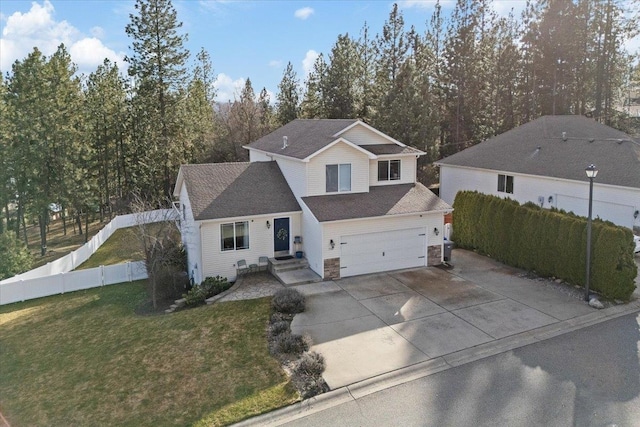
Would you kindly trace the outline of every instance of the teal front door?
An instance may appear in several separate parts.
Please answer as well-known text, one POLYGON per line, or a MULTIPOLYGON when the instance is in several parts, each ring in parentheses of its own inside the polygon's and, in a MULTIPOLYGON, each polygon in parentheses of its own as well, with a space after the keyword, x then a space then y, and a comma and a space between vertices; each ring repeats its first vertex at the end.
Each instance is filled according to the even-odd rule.
POLYGON ((274 253, 280 253, 285 252, 289 253, 290 247, 290 222, 289 218, 275 218, 274 221, 274 253))

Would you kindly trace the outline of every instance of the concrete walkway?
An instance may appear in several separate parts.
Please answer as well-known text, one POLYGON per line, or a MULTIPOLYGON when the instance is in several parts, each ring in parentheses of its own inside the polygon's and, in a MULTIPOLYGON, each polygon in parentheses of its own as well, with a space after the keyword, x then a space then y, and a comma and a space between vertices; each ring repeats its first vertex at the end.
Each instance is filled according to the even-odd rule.
POLYGON ((236 288, 223 297, 218 300, 219 302, 253 299, 272 296, 280 289, 285 287, 279 282, 268 272, 260 272, 256 273, 250 273, 241 277, 242 283, 236 288))
POLYGON ((523 278, 522 271, 508 267, 468 251, 455 250, 454 256, 455 269, 425 268, 362 276, 295 287, 307 295, 307 310, 294 318, 291 329, 295 333, 308 334, 314 343, 312 349, 322 354, 326 360, 325 380, 332 390, 364 381, 409 367, 426 366, 437 369, 454 366, 544 339, 603 320, 612 315, 639 308, 638 302, 602 310, 593 309, 581 300, 564 293, 542 281, 523 278))

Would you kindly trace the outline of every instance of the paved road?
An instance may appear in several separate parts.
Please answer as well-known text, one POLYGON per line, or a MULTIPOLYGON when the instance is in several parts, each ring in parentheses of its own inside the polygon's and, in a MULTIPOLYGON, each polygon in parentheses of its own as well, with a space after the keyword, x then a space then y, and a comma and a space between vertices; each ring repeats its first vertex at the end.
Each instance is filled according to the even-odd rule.
POLYGON ((636 313, 605 322, 551 339, 458 367, 359 398, 291 422, 287 426, 547 426, 640 426, 640 314, 636 313))

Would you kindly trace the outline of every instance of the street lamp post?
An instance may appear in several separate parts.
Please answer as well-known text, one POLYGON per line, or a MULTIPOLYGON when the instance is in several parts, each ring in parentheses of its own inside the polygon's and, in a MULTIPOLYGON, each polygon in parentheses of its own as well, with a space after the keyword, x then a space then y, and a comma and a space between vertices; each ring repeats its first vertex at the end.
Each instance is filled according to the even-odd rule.
POLYGON ((586 174, 589 179, 589 202, 588 209, 587 232, 586 264, 585 298, 585 301, 589 302, 589 293, 591 266, 591 239, 592 217, 593 186, 593 180, 598 175, 598 171, 594 164, 590 164, 585 170, 586 174))

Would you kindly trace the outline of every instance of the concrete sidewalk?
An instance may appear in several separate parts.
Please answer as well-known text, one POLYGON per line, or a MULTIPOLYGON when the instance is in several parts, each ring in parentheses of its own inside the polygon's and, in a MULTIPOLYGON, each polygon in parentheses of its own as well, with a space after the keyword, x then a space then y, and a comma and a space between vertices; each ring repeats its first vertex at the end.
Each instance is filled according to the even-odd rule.
MULTIPOLYGON (((296 315, 292 324, 292 332, 311 336, 314 350, 325 356, 327 368, 323 377, 332 390, 373 378, 380 375, 439 358, 452 359, 456 357, 467 358, 476 351, 484 354, 492 348, 510 347, 516 342, 526 344, 580 324, 591 324, 592 320, 606 318, 605 311, 593 309, 584 302, 548 286, 542 281, 523 278, 521 270, 510 268, 469 251, 455 250, 454 255, 455 269, 423 268, 355 277, 296 287, 308 296, 307 312, 296 315)), ((609 308, 613 312, 634 308, 634 304, 609 308)))

